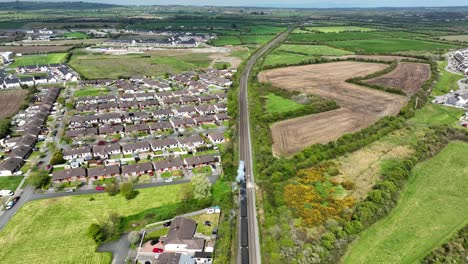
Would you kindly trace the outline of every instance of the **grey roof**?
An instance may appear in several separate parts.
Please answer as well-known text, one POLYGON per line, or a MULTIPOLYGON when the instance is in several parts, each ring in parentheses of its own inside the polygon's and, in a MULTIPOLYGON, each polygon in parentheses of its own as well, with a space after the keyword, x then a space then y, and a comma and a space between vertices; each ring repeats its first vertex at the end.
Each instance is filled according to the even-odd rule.
POLYGON ((140 149, 145 149, 150 147, 150 144, 147 142, 137 142, 133 143, 129 143, 121 146, 124 151, 130 151, 140 149))
POLYGON ((181 254, 179 253, 163 253, 159 255, 159 256, 155 261, 154 263, 157 264, 179 264, 181 256, 181 254))
POLYGON ((118 150, 119 152, 121 148, 120 144, 116 143, 112 143, 114 144, 100 145, 96 145, 92 147, 92 149, 94 154, 107 155, 107 154, 118 150))
POLYGON ((54 172, 52 178, 53 180, 57 180, 66 179, 72 177, 86 177, 86 171, 84 168, 78 167, 80 168, 75 168, 66 170, 56 171, 54 172))
POLYGON ((112 166, 99 167, 95 168, 91 168, 87 169, 88 178, 89 177, 96 177, 108 175, 115 175, 120 173, 120 167, 117 165, 110 165, 112 166))
POLYGON ((84 146, 82 147, 66 149, 61 152, 63 152, 63 156, 76 155, 84 154, 92 152, 90 147, 88 146, 84 146))
POLYGON ((153 169, 153 164, 150 162, 146 162, 148 163, 141 163, 132 165, 128 165, 122 166, 122 174, 127 174, 143 172, 152 171, 153 169))
POLYGON ((187 249, 198 250, 203 250, 205 242, 204 238, 193 238, 196 230, 197 224, 194 220, 182 217, 176 217, 172 222, 166 237, 162 237, 161 240, 166 244, 187 244, 187 249))
POLYGON ((213 133, 209 133, 208 135, 209 139, 210 137, 213 141, 224 140, 224 133, 222 132, 215 132, 213 133))
POLYGON ((32 152, 32 148, 27 146, 22 145, 22 146, 15 147, 11 152, 10 151, 9 157, 16 158, 20 158, 24 159, 32 152))
POLYGON ((0 163, 0 170, 5 170, 9 171, 13 173, 19 170, 22 166, 24 162, 23 159, 17 158, 7 158, 7 159, 0 163))

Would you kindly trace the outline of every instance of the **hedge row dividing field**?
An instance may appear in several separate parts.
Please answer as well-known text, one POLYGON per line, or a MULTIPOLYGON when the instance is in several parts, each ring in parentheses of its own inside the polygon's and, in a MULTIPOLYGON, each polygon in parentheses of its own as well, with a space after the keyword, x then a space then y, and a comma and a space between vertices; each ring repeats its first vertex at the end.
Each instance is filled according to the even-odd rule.
POLYGON ((468 154, 468 143, 458 142, 453 142, 448 145, 435 157, 416 166, 409 181, 400 198, 398 204, 387 217, 378 222, 363 232, 348 254, 344 259, 343 263, 415 263, 420 261, 433 249, 442 244, 467 223, 468 199, 465 192, 468 187, 466 176, 468 172, 466 161, 468 154))
POLYGON ((356 52, 375 53, 388 53, 410 51, 430 51, 445 50, 450 49, 458 47, 457 46, 449 44, 409 39, 395 39, 376 39, 358 40, 336 41, 326 42, 331 46, 348 50, 356 52))
POLYGON ((29 55, 15 58, 15 62, 11 65, 11 67, 15 67, 33 65, 45 65, 58 63, 62 63, 66 61, 67 53, 49 53, 51 54, 43 55, 29 55))

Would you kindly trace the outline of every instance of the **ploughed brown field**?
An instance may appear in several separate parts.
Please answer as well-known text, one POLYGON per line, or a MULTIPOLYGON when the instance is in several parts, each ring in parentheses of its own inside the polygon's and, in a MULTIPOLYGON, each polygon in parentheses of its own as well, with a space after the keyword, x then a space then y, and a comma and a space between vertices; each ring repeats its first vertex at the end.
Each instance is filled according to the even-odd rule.
POLYGON ((402 96, 360 86, 345 82, 345 80, 355 77, 361 77, 386 68, 387 64, 348 61, 290 67, 262 71, 258 77, 261 82, 271 82, 273 86, 292 91, 296 91, 318 95, 325 98, 334 100, 339 104, 340 109, 278 122, 272 125, 273 149, 273 154, 279 156, 287 156, 292 155, 315 143, 327 143, 337 139, 344 134, 360 130, 374 123, 384 116, 396 115, 399 111, 408 101, 409 97, 402 96))
POLYGON ((365 81, 366 83, 373 84, 386 87, 395 88, 403 90, 407 95, 411 96, 415 94, 419 88, 421 88, 425 81, 430 78, 431 72, 430 65, 426 64, 409 62, 400 62, 394 70, 386 74, 365 81))
POLYGON ((0 118, 4 118, 12 116, 18 112, 27 94, 27 90, 6 90, 0 92, 0 118))

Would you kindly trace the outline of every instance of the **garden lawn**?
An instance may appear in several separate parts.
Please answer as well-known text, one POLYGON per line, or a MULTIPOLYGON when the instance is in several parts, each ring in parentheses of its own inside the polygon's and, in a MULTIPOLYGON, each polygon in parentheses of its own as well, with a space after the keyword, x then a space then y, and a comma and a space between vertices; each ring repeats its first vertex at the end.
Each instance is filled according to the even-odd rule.
POLYGON ((338 56, 354 54, 353 52, 338 49, 330 47, 323 45, 300 45, 286 44, 282 44, 278 49, 278 50, 288 52, 298 53, 311 56, 338 56))
POLYGON ((440 77, 437 83, 434 87, 432 91, 432 94, 436 96, 443 95, 453 90, 455 91, 459 89, 457 82, 461 79, 464 79, 463 75, 457 74, 452 73, 445 70, 445 68, 447 65, 447 61, 442 61, 438 62, 438 68, 440 73, 440 77))
POLYGON ((408 51, 427 51, 446 50, 457 47, 455 45, 433 42, 410 39, 402 39, 393 38, 389 39, 382 39, 360 40, 336 41, 328 42, 326 43, 334 47, 341 48, 352 51, 356 52, 373 53, 386 53, 408 51))
POLYGON ((430 251, 444 243, 461 228, 468 223, 468 197, 466 193, 468 182, 466 178, 468 171, 468 165, 465 160, 468 155, 468 144, 461 142, 452 142, 432 159, 419 164, 415 167, 409 180, 399 200, 398 204, 387 217, 378 222, 363 232, 343 260, 345 264, 350 263, 354 264, 361 263, 419 263, 430 251))
POLYGON ((176 73, 208 67, 212 60, 209 53, 199 53, 165 56, 145 54, 146 55, 112 55, 90 54, 78 52, 72 56, 69 64, 74 69, 84 78, 89 79, 98 79, 103 78, 116 79, 124 77, 141 76, 159 76, 168 73, 176 73))
POLYGON ((65 62, 66 60, 67 53, 49 53, 51 54, 41 55, 26 55, 19 57, 15 57, 15 62, 10 65, 10 67, 15 67, 31 65, 45 65, 65 62))
POLYGON ((464 113, 463 109, 452 107, 435 104, 430 103, 425 105, 422 109, 416 111, 415 116, 408 121, 411 123, 425 124, 432 125, 449 125, 454 126, 459 128, 458 123, 459 119, 464 113))
POLYGON ((10 190, 15 191, 18 186, 22 180, 23 178, 23 176, 6 176, 4 177, 0 177, 0 190, 10 190))
POLYGON ((184 184, 180 184, 162 187, 139 189, 139 194, 135 199, 127 201, 120 194, 112 197, 106 193, 69 196, 57 198, 32 201, 22 207, 0 233, 0 258, 3 263, 91 263, 96 264, 103 263, 107 264, 111 262, 111 253, 96 253, 96 244, 85 234, 90 224, 106 217, 112 211, 124 216, 134 215, 148 209, 176 203, 180 201, 180 191, 184 184), (91 196, 94 200, 90 201, 91 196))
POLYGON ((292 111, 300 109, 304 107, 304 106, 296 102, 286 98, 277 95, 273 93, 269 93, 269 94, 265 96, 266 100, 265 107, 268 112, 273 113, 280 113, 292 111))
POLYGON ((74 96, 77 97, 94 96, 105 95, 109 93, 109 89, 104 87, 92 87, 94 88, 90 88, 80 89, 75 91, 74 96))

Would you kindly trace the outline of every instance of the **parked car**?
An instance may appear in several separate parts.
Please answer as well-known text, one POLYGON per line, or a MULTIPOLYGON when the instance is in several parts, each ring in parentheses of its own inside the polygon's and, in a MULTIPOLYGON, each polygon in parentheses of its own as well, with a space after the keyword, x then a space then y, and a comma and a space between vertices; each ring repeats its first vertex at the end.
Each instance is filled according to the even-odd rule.
POLYGON ((0 196, 13 196, 14 194, 14 192, 10 190, 0 190, 0 196))
POLYGON ((168 183, 173 181, 172 178, 169 178, 165 180, 165 182, 169 182, 168 183))
POLYGON ((166 226, 164 227, 169 227, 171 225, 171 221, 168 221, 162 225, 166 226))
POLYGON ((212 235, 217 235, 218 229, 216 228, 214 228, 212 232, 212 235))
POLYGON ((150 245, 152 245, 152 246, 158 243, 159 243, 159 239, 154 239, 150 241, 150 245))
POLYGON ((68 188, 64 190, 66 191, 64 192, 71 193, 75 191, 73 188, 68 188))
POLYGON ((205 223, 205 226, 211 226, 211 222, 209 221, 205 221, 204 225, 205 223))
POLYGON ((17 202, 20 198, 18 195, 17 197, 13 198, 14 199, 10 201, 6 204, 5 208, 8 210, 12 208, 17 202))
POLYGON ((106 189, 102 186, 96 186, 95 190, 99 191, 103 191, 106 189))
POLYGON ((160 248, 153 248, 152 252, 153 250, 153 253, 163 253, 164 250, 160 248))

